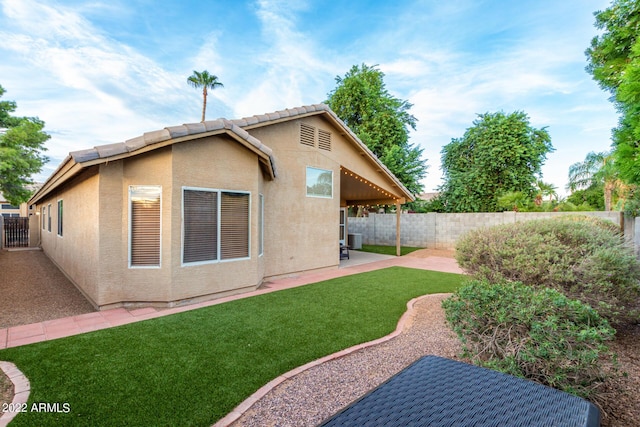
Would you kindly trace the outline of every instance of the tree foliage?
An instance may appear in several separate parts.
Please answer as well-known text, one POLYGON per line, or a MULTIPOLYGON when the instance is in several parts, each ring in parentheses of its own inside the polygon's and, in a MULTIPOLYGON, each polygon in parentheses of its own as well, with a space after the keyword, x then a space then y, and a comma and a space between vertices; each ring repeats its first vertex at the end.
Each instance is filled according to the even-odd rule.
POLYGON ((574 191, 567 197, 566 201, 578 205, 587 204, 593 209, 603 211, 605 209, 603 196, 604 188, 603 184, 594 184, 586 188, 574 191))
POLYGON ((569 179, 567 187, 571 192, 581 189, 602 187, 603 202, 605 210, 611 211, 613 206, 614 195, 624 191, 626 186, 619 177, 619 171, 615 164, 615 160, 611 153, 603 152, 599 153, 589 152, 583 162, 577 162, 569 167, 569 179))
POLYGON ((520 192, 525 198, 532 197, 535 193, 535 186, 547 154, 553 150, 550 137, 546 129, 536 129, 531 126, 527 115, 523 112, 515 112, 508 115, 503 112, 480 114, 462 138, 454 139, 442 149, 442 167, 444 175, 444 182, 440 189, 446 212, 493 212, 499 210, 498 198, 508 192, 520 192))
POLYGON ((327 104, 338 116, 400 180, 413 194, 421 193, 422 187, 420 181, 426 174, 427 167, 422 157, 422 149, 409 143, 410 128, 415 130, 417 119, 408 112, 412 106, 409 102, 393 97, 388 91, 384 82, 384 74, 374 66, 354 65, 344 77, 336 76, 336 88, 328 94, 327 104))
POLYGON ((622 178, 631 183, 640 184, 640 14, 640 2, 636 0, 614 0, 609 8, 595 13, 595 26, 604 33, 593 38, 590 46, 586 51, 589 63, 586 69, 603 89, 611 93, 611 98, 621 115, 619 124, 613 133, 614 156, 622 178))
MULTIPOLYGON (((12 101, 1 101, 0 106, 0 160, 0 191, 11 204, 16 205, 27 201, 32 191, 28 188, 33 182, 30 176, 41 171, 42 167, 49 159, 41 153, 47 149, 43 145, 51 136, 43 131, 45 123, 37 118, 19 117, 11 116, 16 108, 16 103, 12 101)), ((0 86, 0 98, 5 92, 4 88, 0 86)))

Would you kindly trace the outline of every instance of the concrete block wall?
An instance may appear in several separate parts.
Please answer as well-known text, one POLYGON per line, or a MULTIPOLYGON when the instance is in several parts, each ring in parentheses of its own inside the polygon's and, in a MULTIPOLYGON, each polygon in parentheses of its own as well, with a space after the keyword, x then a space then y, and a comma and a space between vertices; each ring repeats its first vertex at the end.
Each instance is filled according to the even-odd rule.
MULTIPOLYGON (((454 249, 458 239, 467 232, 479 228, 530 220, 554 217, 571 214, 572 212, 503 212, 499 213, 445 213, 401 214, 401 245, 437 249, 454 249)), ((396 241, 396 214, 371 214, 367 217, 348 217, 348 233, 361 233, 363 244, 382 245, 394 246, 396 241)), ((635 237, 635 227, 631 228, 630 221, 634 219, 627 218, 625 222, 620 212, 599 212, 580 212, 580 214, 598 217, 609 220, 621 227, 625 224, 625 235, 634 235, 635 242, 640 242, 640 229, 635 237)), ((636 245, 637 250, 640 245, 636 245)))

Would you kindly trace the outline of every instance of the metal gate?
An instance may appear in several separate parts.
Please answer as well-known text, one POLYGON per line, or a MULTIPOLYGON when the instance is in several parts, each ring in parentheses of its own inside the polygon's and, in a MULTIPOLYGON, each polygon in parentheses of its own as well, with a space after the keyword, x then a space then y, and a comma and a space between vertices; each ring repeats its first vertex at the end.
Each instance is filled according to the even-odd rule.
POLYGON ((29 246, 29 217, 5 217, 3 220, 3 235, 4 243, 3 247, 8 248, 25 247, 29 246))

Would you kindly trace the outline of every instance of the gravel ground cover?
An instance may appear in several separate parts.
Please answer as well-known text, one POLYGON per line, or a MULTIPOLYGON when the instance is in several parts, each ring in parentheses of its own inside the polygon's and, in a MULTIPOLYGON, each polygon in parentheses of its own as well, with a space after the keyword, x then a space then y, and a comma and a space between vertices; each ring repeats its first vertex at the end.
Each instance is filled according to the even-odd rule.
POLYGON ((360 350, 343 357, 316 366, 282 383, 261 399, 247 412, 232 426, 311 426, 316 425, 354 400, 391 377, 423 355, 432 354, 455 359, 461 350, 458 340, 445 323, 440 303, 449 294, 435 294, 424 297, 414 304, 414 312, 411 320, 406 324, 402 334, 384 343, 360 350))
POLYGON ((2 414, 2 408, 5 403, 7 404, 11 402, 13 398, 14 392, 14 388, 13 384, 1 369, 0 372, 0 417, 2 414))
POLYGON ((12 251, 0 250, 0 318, 0 328, 22 325, 87 313, 95 311, 93 307, 77 289, 41 250, 30 250, 12 251))

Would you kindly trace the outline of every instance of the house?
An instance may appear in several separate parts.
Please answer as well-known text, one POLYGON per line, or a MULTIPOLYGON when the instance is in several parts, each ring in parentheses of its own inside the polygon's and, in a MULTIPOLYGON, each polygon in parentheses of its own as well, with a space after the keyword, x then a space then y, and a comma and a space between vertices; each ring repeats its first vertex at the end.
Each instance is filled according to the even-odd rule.
POLYGON ((18 206, 13 205, 8 201, 5 198, 1 192, 0 195, 0 215, 5 218, 14 217, 27 217, 27 204, 22 204, 18 206))
POLYGON ((4 199, 0 192, 0 215, 5 218, 12 217, 17 217, 24 216, 21 213, 21 207, 13 205, 9 202, 4 199))
POLYGON ((40 244, 44 251, 97 308, 146 305, 171 306, 215 298, 256 289, 263 281, 307 271, 337 268, 339 264, 339 243, 345 240, 347 231, 346 206, 384 203, 399 205, 414 198, 399 181, 326 105, 319 104, 234 120, 221 119, 165 128, 126 141, 71 153, 28 202, 37 215, 40 244))

